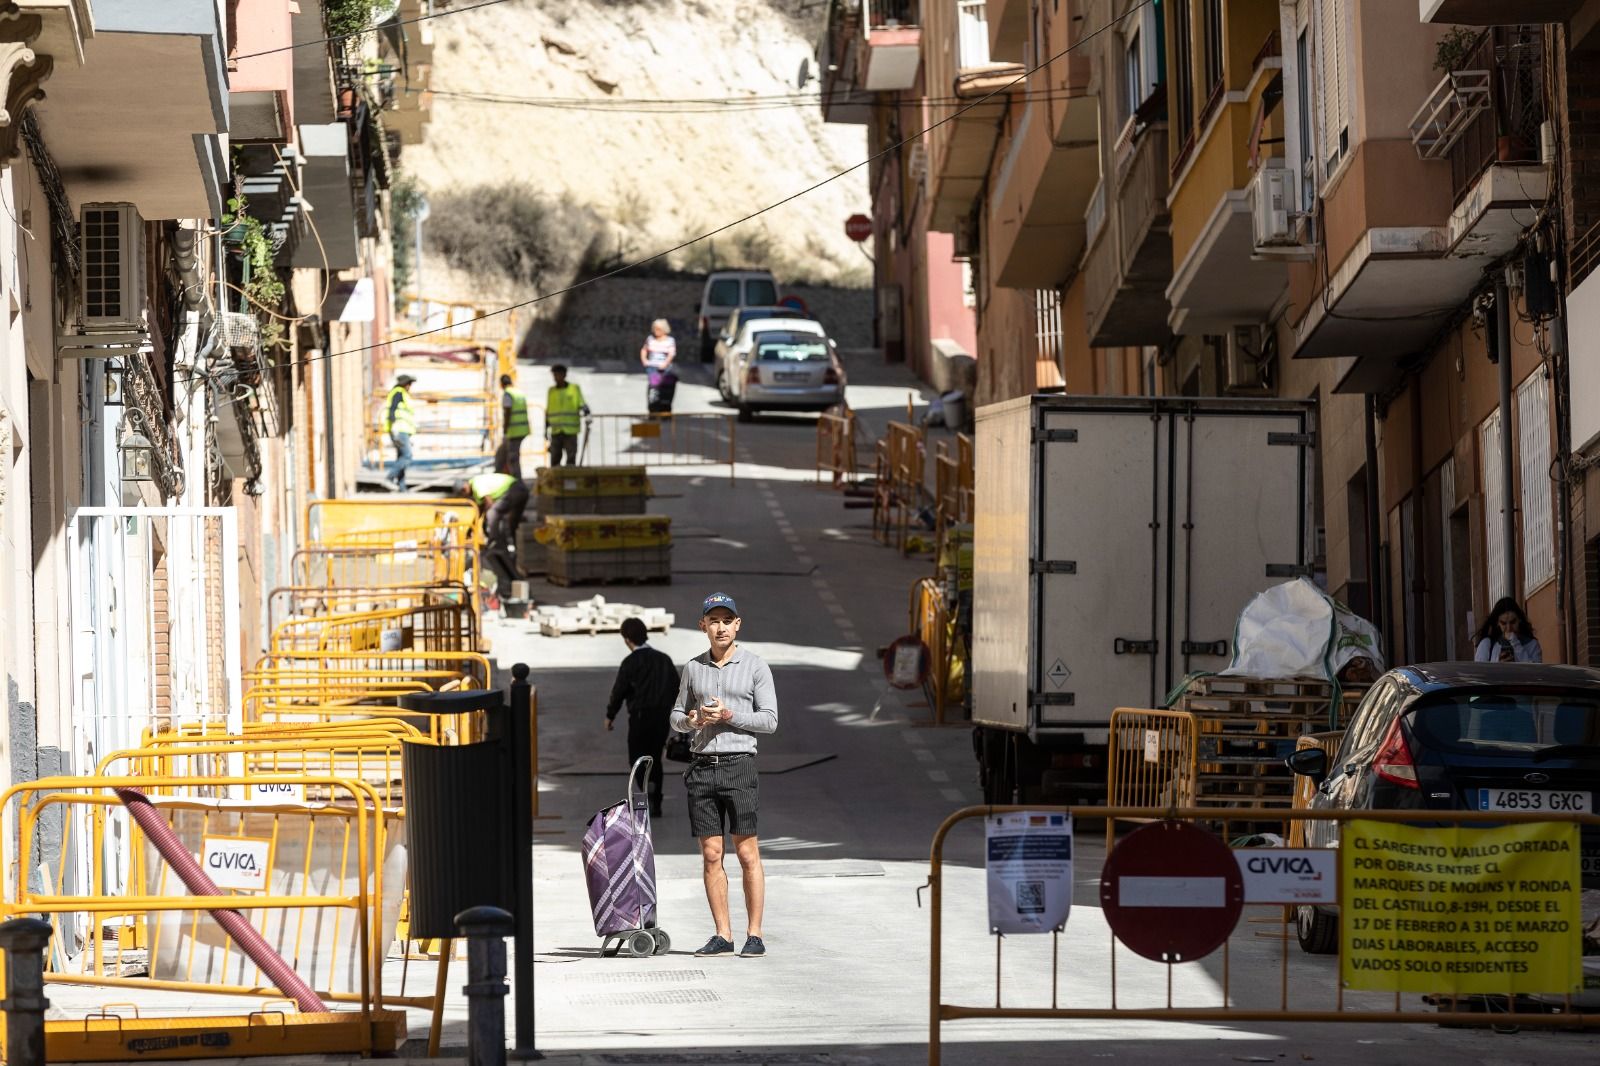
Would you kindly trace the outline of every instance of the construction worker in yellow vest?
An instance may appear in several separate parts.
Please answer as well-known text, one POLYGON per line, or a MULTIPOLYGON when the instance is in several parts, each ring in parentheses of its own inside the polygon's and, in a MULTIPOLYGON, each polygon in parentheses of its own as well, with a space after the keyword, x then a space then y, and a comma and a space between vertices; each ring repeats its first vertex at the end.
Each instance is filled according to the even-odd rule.
POLYGON ((513 378, 509 375, 501 375, 500 382, 503 392, 501 402, 503 434, 503 440, 497 452, 495 466, 497 471, 521 478, 521 450, 526 437, 530 434, 531 426, 527 397, 523 392, 513 386, 513 378))
POLYGON ((410 386, 417 380, 410 375, 402 374, 397 377, 386 399, 382 424, 383 431, 388 434, 396 450, 396 458, 389 468, 388 480, 397 491, 406 491, 406 470, 412 460, 411 437, 415 434, 417 426, 415 410, 410 397, 410 386))
POLYGON ((517 531, 530 498, 529 490, 521 479, 503 472, 477 474, 466 483, 466 490, 484 516, 484 529, 487 542, 485 560, 497 576, 497 596, 504 598, 511 593, 510 583, 519 572, 514 557, 517 531))
POLYGON ((572 466, 577 464, 578 438, 582 420, 591 414, 579 386, 567 382, 567 366, 557 364, 550 367, 555 384, 548 390, 546 408, 546 433, 549 444, 551 466, 561 466, 565 455, 565 465, 572 466))

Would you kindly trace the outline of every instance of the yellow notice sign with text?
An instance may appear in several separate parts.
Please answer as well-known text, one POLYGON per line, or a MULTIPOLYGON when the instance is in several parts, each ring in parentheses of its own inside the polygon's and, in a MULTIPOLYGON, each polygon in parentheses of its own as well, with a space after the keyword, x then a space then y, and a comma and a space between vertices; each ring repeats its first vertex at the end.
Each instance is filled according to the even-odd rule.
POLYGON ((1580 864, 1579 831, 1576 824, 1541 823, 1487 827, 1419 827, 1359 820, 1346 824, 1340 850, 1340 931, 1341 977, 1346 989, 1447 994, 1563 994, 1581 989, 1580 864))

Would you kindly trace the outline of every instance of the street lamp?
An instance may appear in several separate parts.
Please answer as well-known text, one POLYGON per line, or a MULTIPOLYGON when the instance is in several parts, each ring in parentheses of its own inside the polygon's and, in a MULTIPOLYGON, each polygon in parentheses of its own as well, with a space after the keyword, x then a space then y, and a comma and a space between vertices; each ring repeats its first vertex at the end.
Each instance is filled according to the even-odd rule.
POLYGON ((135 427, 120 444, 121 474, 123 482, 149 482, 154 480, 154 445, 135 427))
POLYGON ((124 406, 124 396, 126 368, 110 362, 106 362, 104 369, 104 403, 106 407, 117 406, 124 406))

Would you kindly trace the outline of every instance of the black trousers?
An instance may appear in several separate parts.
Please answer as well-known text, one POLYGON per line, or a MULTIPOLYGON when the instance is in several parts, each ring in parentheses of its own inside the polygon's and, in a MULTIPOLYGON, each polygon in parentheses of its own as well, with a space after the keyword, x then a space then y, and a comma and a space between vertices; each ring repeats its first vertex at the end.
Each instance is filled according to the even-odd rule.
POLYGON ((627 737, 629 765, 633 766, 639 758, 649 756, 654 760, 649 773, 647 792, 652 811, 658 811, 662 805, 664 771, 663 766, 664 746, 670 731, 670 712, 636 713, 629 712, 627 737))

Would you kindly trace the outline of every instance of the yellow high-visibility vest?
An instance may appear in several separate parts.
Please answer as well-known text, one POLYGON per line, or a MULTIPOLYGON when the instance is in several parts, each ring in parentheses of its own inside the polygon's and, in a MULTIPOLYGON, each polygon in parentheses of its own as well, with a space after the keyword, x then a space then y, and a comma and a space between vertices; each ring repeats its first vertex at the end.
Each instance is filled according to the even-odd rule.
POLYGON ((511 399, 510 409, 505 428, 505 436, 509 438, 525 437, 529 435, 531 426, 526 395, 520 390, 513 387, 507 387, 504 394, 511 399))
POLYGON ((416 422, 415 411, 409 395, 403 387, 396 385, 389 391, 384 405, 383 430, 387 433, 413 435, 416 431, 416 422), (395 398, 398 393, 400 400, 399 405, 395 406, 395 398))
POLYGON ((546 409, 546 425, 552 434, 578 435, 580 427, 580 414, 585 405, 583 394, 578 386, 569 382, 566 386, 549 388, 546 409))
POLYGON ((469 480, 469 490, 473 500, 480 503, 485 500, 496 501, 505 494, 516 481, 511 475, 499 473, 483 473, 475 476, 469 480))

